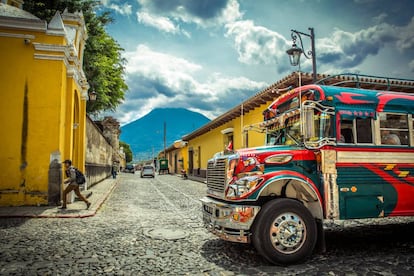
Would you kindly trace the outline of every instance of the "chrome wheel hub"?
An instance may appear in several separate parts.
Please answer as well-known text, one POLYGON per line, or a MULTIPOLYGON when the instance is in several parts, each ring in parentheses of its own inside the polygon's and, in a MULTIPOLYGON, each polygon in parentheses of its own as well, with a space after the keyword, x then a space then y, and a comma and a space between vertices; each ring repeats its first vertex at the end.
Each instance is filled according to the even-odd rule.
POLYGON ((270 229, 270 236, 273 246, 276 250, 285 254, 290 254, 295 252, 300 249, 304 242, 306 237, 306 228, 302 219, 297 214, 291 213, 283 213, 276 218, 273 222, 270 229))

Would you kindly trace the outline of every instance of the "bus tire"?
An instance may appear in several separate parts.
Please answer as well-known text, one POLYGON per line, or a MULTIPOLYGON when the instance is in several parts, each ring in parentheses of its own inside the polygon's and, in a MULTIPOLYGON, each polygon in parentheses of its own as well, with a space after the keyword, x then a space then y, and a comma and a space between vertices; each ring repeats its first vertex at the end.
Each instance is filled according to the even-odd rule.
POLYGON ((300 202, 296 200, 283 198, 270 201, 263 206, 259 214, 253 227, 252 236, 252 242, 257 251, 269 262, 275 264, 286 264, 297 263, 303 261, 311 255, 315 247, 317 239, 317 228, 315 219, 306 207, 300 202))

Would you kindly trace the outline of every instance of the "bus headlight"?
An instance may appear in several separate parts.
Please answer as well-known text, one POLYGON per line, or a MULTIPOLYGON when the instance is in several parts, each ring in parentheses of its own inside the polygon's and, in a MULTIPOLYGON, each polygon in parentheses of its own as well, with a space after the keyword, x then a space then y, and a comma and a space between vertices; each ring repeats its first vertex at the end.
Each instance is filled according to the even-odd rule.
POLYGON ((239 179, 233 183, 229 185, 226 195, 227 198, 232 199, 237 199, 245 196, 252 192, 260 183, 262 179, 257 175, 253 175, 255 176, 246 176, 239 179))

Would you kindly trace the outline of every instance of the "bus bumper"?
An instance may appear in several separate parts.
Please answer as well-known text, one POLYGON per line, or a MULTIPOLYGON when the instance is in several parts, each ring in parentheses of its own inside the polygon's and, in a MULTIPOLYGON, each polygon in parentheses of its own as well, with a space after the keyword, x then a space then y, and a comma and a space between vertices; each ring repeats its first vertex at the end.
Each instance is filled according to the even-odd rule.
POLYGON ((208 197, 201 198, 204 224, 206 228, 212 233, 224 240, 242 243, 250 243, 250 236, 251 234, 250 230, 256 216, 260 210, 261 206, 245 205, 241 205, 226 203, 212 199, 208 197))

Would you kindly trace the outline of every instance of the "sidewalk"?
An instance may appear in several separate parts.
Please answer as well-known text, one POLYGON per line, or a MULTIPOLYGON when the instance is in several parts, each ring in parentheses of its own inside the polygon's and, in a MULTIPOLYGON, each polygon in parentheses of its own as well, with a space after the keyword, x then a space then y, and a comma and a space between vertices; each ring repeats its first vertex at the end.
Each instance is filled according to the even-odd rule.
POLYGON ((206 178, 202 177, 195 176, 189 175, 188 174, 188 179, 191 180, 203 183, 207 184, 206 183, 206 178))
POLYGON ((93 186, 85 192, 91 195, 87 198, 91 203, 90 209, 86 209, 86 204, 82 201, 77 200, 73 203, 67 205, 67 209, 59 209, 58 206, 38 206, 4 207, 0 207, 0 218, 82 218, 94 216, 116 186, 119 182, 119 178, 116 179, 108 178, 93 186))

